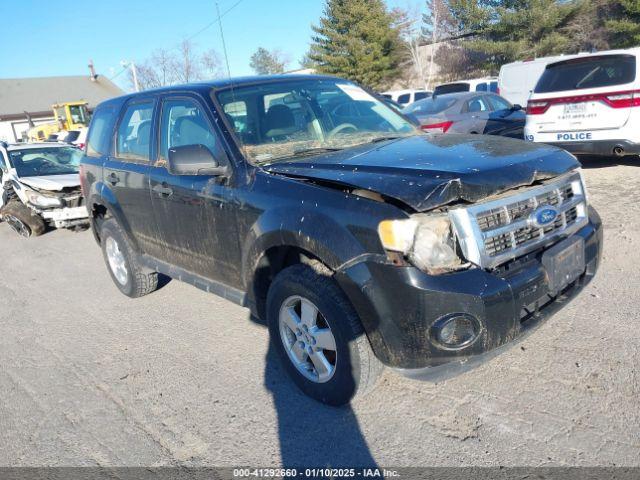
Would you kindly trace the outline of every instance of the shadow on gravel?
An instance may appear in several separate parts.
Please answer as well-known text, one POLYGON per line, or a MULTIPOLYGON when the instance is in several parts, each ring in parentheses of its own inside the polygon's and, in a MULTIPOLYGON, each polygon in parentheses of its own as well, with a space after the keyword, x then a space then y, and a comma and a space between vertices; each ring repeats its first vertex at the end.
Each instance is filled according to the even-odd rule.
MULTIPOLYGON (((265 360, 265 388, 272 393, 277 415, 282 466, 286 468, 299 467, 377 467, 376 463, 372 456, 358 423, 357 417, 350 406, 337 408, 324 405, 309 398, 302 393, 289 378, 280 361, 271 341, 265 360)), ((266 327, 264 322, 252 316, 250 320, 266 327)))
POLYGON ((635 166, 640 167, 640 156, 631 156, 617 157, 613 156, 609 157, 595 156, 577 156, 584 169, 606 168, 614 166, 635 166))

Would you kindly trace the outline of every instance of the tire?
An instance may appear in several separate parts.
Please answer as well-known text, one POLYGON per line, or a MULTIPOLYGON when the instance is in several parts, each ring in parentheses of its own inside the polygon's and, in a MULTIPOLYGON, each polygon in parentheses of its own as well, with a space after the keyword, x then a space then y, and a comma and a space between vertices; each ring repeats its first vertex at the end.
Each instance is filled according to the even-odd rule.
POLYGON ((357 314, 345 295, 326 270, 300 264, 286 268, 275 277, 267 296, 267 318, 271 340, 290 377, 305 394, 323 403, 334 406, 343 405, 372 388, 383 369, 382 365, 374 355, 357 314), (317 309, 317 316, 302 314, 303 303, 307 312, 313 312, 312 306, 317 309), (333 338, 333 345, 327 335, 327 327, 333 338), (301 335, 295 335, 294 324, 301 335), (309 322, 309 318, 314 318, 315 322, 309 322), (320 346, 330 346, 326 350, 320 346), (292 310, 297 316, 291 315, 292 310), (317 354, 322 354, 323 360, 317 354))
POLYGON ((26 238, 42 235, 46 231, 46 226, 43 219, 20 201, 12 200, 2 209, 2 217, 7 224, 18 234, 26 238))
POLYGON ((157 289, 158 283, 158 273, 151 271, 141 266, 133 249, 121 228, 114 219, 107 219, 102 223, 100 236, 103 255, 109 273, 114 283, 122 293, 132 298, 137 298, 151 293, 157 289))

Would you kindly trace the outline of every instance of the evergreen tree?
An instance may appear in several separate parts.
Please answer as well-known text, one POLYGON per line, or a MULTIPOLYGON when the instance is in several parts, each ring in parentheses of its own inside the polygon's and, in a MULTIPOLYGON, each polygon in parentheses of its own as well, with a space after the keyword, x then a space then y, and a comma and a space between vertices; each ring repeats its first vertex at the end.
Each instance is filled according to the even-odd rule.
MULTIPOLYGON (((576 24, 579 18, 583 22, 593 17, 586 14, 592 3, 587 0, 448 0, 449 8, 460 35, 469 34, 469 39, 463 42, 464 47, 478 54, 481 69, 488 73, 496 73, 502 64, 518 60, 564 53, 571 53, 595 47, 588 35, 583 37, 575 36, 576 24)), ((592 34, 596 25, 592 25, 592 34)))
POLYGON ((381 87, 397 74, 403 51, 399 25, 395 25, 395 19, 386 8, 384 0, 327 0, 319 26, 313 26, 314 33, 309 57, 316 64, 319 71, 350 79, 373 88, 381 87))
POLYGON ((614 3, 618 4, 617 18, 607 21, 606 25, 611 37, 611 46, 615 48, 624 48, 640 46, 640 0, 620 0, 614 3))
POLYGON ((276 50, 270 51, 260 46, 255 53, 251 56, 250 67, 259 75, 266 75, 283 73, 288 62, 283 57, 281 53, 276 50))

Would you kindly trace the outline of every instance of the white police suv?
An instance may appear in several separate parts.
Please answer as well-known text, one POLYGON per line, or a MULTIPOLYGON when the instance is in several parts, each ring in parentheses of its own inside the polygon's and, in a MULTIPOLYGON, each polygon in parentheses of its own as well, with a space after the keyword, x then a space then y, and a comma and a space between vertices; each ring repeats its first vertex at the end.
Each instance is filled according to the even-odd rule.
POLYGON ((576 56, 551 63, 544 70, 528 102, 525 140, 556 145, 576 154, 611 155, 640 155, 640 79, 637 74, 640 48, 617 50, 576 56))

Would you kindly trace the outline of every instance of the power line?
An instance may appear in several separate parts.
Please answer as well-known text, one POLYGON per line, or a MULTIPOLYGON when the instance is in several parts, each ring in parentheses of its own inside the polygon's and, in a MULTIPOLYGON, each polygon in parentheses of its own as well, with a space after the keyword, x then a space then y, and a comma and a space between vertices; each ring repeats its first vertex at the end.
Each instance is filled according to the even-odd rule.
MULTIPOLYGON (((235 3, 221 14, 220 14, 218 9, 218 16, 211 22, 204 27, 199 30, 192 35, 186 38, 187 42, 191 40, 205 31, 217 23, 219 23, 221 19, 229 13, 245 0, 237 0, 235 3)), ((122 70, 109 79, 113 80, 119 76, 126 71, 128 67, 124 67, 122 70)), ((227 61, 227 70, 228 68, 228 59, 227 61)))
POLYGON ((245 0, 239 0, 221 14, 218 15, 218 17, 201 29, 186 39, 189 41, 202 33, 214 25, 222 19, 226 15, 239 5, 245 0))
POLYGON ((123 69, 109 79, 110 80, 112 81, 113 80, 119 76, 123 73, 128 69, 128 66, 125 66, 123 69))

